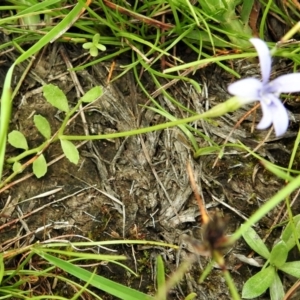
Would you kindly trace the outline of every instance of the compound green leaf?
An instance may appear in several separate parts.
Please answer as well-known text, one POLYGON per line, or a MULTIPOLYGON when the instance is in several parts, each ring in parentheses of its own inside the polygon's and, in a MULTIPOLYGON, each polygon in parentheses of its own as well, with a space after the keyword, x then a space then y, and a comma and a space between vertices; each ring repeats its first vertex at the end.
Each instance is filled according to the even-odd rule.
POLYGON ((8 141, 13 147, 22 149, 27 150, 28 150, 28 146, 27 141, 25 137, 20 131, 14 130, 8 134, 8 141))

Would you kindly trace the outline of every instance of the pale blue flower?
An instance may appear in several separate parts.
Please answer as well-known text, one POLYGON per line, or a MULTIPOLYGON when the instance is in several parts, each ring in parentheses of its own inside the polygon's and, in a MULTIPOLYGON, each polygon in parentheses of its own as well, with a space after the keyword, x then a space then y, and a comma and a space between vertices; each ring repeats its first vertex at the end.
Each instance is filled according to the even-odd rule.
POLYGON ((253 38, 249 40, 255 46, 259 58, 262 78, 262 82, 255 78, 246 78, 233 83, 228 88, 228 92, 242 99, 243 104, 250 103, 257 100, 260 101, 263 114, 263 116, 257 127, 259 129, 265 129, 273 123, 276 136, 279 136, 285 133, 289 125, 288 113, 284 106, 279 98, 280 93, 285 93, 300 92, 300 73, 296 73, 279 76, 279 77, 269 82, 271 71, 271 57, 270 52, 265 42, 257 38, 253 38))

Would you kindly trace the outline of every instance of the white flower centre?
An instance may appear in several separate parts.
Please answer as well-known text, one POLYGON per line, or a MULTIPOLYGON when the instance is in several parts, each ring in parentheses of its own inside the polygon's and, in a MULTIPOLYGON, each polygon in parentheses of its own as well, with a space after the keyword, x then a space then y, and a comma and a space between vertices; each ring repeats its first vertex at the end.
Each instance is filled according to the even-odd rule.
POLYGON ((269 85, 267 85, 263 87, 259 93, 260 99, 262 101, 267 105, 268 105, 268 106, 272 104, 272 99, 274 94, 271 89, 269 85))
POLYGON ((269 106, 270 104, 271 106, 272 101, 270 97, 267 97, 271 94, 267 93, 263 93, 261 96, 261 101, 262 101, 269 106))

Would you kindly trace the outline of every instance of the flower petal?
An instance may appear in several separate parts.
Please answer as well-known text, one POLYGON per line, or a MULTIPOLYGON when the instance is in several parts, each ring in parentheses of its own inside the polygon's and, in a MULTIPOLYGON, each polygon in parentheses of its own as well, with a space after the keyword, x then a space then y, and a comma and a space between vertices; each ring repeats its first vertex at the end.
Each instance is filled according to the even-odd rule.
POLYGON ((261 101, 261 105, 263 112, 263 117, 257 127, 259 129, 264 129, 268 127, 273 123, 275 131, 276 136, 279 136, 284 134, 288 128, 289 122, 288 114, 286 109, 282 103, 278 98, 273 95, 268 95, 271 99, 271 103, 272 104, 268 105, 263 101, 261 101))
POLYGON ((269 86, 276 91, 276 93, 280 94, 281 93, 288 93, 299 92, 300 90, 300 73, 291 73, 293 74, 288 74, 280 76, 270 82, 269 82, 268 86, 269 86))
POLYGON ((242 79, 233 83, 228 86, 228 90, 230 94, 240 97, 245 100, 243 104, 246 104, 260 99, 260 97, 261 91, 263 87, 262 81, 261 83, 258 79, 252 78, 245 78, 247 79, 242 79))
POLYGON ((288 113, 281 100, 276 97, 273 97, 273 104, 271 107, 273 122, 274 127, 276 136, 278 136, 283 135, 286 131, 289 125, 289 118, 288 113))
POLYGON ((271 125, 273 120, 272 118, 272 114, 270 109, 268 105, 263 101, 261 101, 261 109, 262 107, 263 116, 261 120, 257 126, 257 130, 258 129, 262 130, 267 128, 271 125))
POLYGON ((265 85, 269 80, 271 72, 271 57, 270 52, 268 48, 266 43, 260 39, 256 38, 251 38, 250 41, 254 46, 255 47, 258 54, 260 65, 262 77, 262 81, 265 85))

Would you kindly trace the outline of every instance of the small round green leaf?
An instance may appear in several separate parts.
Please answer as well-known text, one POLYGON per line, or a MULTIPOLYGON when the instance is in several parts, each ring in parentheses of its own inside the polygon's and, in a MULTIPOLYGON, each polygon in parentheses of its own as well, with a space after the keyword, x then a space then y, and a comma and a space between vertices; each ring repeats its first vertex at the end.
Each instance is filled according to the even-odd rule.
POLYGON ((100 35, 98 33, 94 35, 92 41, 93 39, 93 44, 96 45, 98 44, 100 39, 100 35))
POLYGON ((28 150, 28 146, 27 141, 24 135, 19 131, 14 130, 8 134, 8 141, 13 147, 22 149, 27 150, 28 150))
POLYGON ((40 178, 46 174, 47 170, 47 163, 43 154, 41 154, 33 163, 33 172, 37 178, 40 178))
POLYGON ((101 51, 105 51, 106 50, 106 46, 105 46, 101 44, 97 44, 96 47, 101 51))
POLYGON ((93 45, 93 43, 89 42, 85 43, 81 46, 85 49, 90 49, 93 45))
POLYGON ((92 46, 90 49, 90 54, 92 57, 96 57, 98 54, 98 50, 96 46, 92 46))
POLYGON ((280 241, 272 248, 270 256, 270 264, 271 264, 279 268, 280 267, 285 263, 288 255, 288 249, 286 244, 284 241, 280 241))
POLYGON ((23 170, 21 163, 17 162, 14 163, 12 168, 14 172, 19 173, 21 173, 23 170))
POLYGON ((257 297, 261 295, 269 288, 273 281, 275 277, 276 269, 272 266, 270 266, 260 271, 249 279, 250 280, 247 280, 243 288, 242 293, 242 298, 249 299, 251 299, 257 297))
POLYGON ((47 119, 40 115, 35 115, 34 118, 34 123, 39 132, 47 139, 50 139, 51 135, 51 128, 49 122, 48 123, 47 119))
POLYGON ((56 86, 52 84, 48 84, 50 85, 45 85, 43 88, 43 94, 47 101, 48 102, 55 107, 60 110, 66 112, 70 111, 69 110, 68 102, 66 97, 62 90, 60 89, 56 86))
POLYGON ((65 155, 69 160, 71 162, 75 164, 77 164, 79 160, 79 153, 77 149, 74 144, 67 140, 60 140, 62 149, 65 155))
POLYGON ((103 89, 99 86, 97 86, 91 89, 83 95, 79 100, 85 103, 89 103, 94 101, 102 95, 103 91, 103 89))

